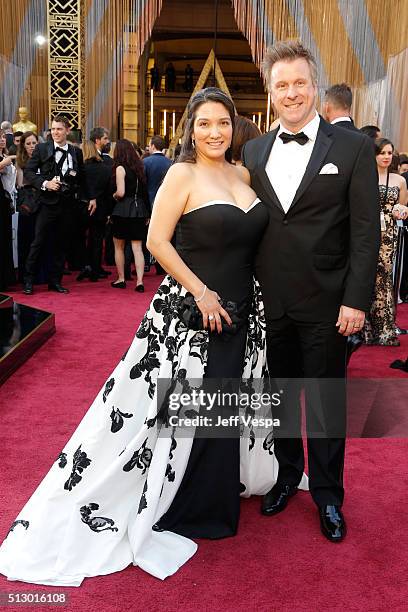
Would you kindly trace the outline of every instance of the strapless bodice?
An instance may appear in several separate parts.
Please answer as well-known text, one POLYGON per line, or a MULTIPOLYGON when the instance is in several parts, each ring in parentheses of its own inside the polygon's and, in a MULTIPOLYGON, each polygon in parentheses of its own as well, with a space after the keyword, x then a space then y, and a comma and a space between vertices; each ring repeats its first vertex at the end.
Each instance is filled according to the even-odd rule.
POLYGON ((264 204, 258 198, 246 209, 231 202, 220 200, 211 200, 185 213, 179 221, 176 231, 176 247, 179 254, 185 262, 204 283, 220 294, 223 298, 238 301, 247 297, 251 292, 254 259, 256 250, 268 222, 268 213, 264 204))

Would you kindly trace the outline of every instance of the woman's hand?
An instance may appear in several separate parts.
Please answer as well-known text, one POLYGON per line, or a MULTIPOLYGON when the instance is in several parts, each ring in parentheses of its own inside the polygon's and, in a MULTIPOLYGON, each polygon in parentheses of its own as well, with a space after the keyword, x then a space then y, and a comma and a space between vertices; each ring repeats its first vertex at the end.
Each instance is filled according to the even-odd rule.
POLYGON ((408 207, 400 204, 396 204, 393 208, 392 214, 393 214, 394 219, 399 220, 404 220, 408 218, 408 207))
POLYGON ((232 321, 227 311, 219 303, 220 298, 218 294, 210 289, 206 288, 203 297, 199 299, 195 295, 197 305, 203 316, 203 325, 206 330, 208 325, 212 333, 216 330, 219 334, 222 333, 222 326, 221 317, 226 321, 228 325, 232 325, 232 321))

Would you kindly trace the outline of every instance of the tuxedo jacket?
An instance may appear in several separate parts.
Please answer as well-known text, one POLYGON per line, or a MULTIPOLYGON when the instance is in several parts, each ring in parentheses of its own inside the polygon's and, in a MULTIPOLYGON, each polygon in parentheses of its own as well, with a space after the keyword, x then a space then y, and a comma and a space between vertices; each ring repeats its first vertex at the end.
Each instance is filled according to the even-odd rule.
POLYGON ((112 175, 113 159, 108 155, 102 154, 102 162, 92 158, 84 161, 80 189, 81 199, 87 200, 96 199, 97 207, 93 217, 97 219, 106 221, 106 217, 112 208, 113 195, 112 182, 112 175))
POLYGON ((172 164, 171 160, 161 153, 156 153, 143 159, 145 170, 150 207, 152 207, 158 190, 168 170, 172 164))
POLYGON ((340 127, 353 131, 359 132, 360 130, 357 128, 355 126, 353 121, 339 121, 334 124, 336 127, 340 127))
MULTIPOLYGON (((39 190, 40 196, 40 202, 44 204, 54 205, 60 201, 61 193, 41 189, 44 181, 53 179, 57 175, 54 150, 54 141, 43 143, 39 143, 35 148, 32 156, 28 161, 24 170, 24 179, 26 183, 32 185, 39 190)), ((82 151, 78 148, 68 143, 68 152, 71 154, 73 166, 72 170, 64 177, 64 181, 69 183, 71 189, 69 194, 71 198, 76 194, 81 180, 83 169, 83 160, 82 151)))
POLYGON ((337 320, 340 304, 366 311, 370 305, 376 272, 380 239, 380 217, 377 169, 371 140, 363 134, 331 125, 321 118, 317 136, 310 160, 290 208, 286 214, 273 189, 265 169, 278 129, 246 143, 243 149, 243 162, 250 172, 252 188, 269 209, 269 223, 259 246, 255 262, 256 275, 261 285, 267 319, 277 319, 286 314, 298 320, 318 322, 337 320), (329 163, 337 166, 338 174, 320 173, 323 167, 329 163))

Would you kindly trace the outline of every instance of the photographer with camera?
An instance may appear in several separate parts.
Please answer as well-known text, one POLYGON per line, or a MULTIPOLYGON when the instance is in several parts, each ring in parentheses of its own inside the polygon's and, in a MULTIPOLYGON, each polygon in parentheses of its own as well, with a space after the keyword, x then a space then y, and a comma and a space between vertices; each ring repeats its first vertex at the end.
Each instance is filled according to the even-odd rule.
POLYGON ((71 234, 71 228, 73 220, 73 205, 78 196, 78 188, 83 167, 83 160, 81 150, 67 142, 67 136, 70 130, 68 119, 63 116, 56 116, 53 120, 51 126, 51 141, 37 145, 31 158, 24 169, 24 181, 39 190, 39 209, 36 223, 35 234, 26 262, 23 293, 28 294, 33 294, 33 283, 37 266, 42 250, 50 238, 52 243, 52 260, 48 283, 48 289, 60 293, 69 293, 61 284, 67 243, 71 234))

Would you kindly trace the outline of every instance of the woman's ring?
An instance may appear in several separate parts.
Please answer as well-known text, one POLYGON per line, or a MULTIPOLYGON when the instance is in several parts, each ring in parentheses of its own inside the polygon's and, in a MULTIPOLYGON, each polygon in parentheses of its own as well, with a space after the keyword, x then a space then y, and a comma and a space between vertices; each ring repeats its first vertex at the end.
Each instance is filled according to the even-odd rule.
POLYGON ((212 314, 211 313, 208 317, 209 321, 215 320, 214 319, 214 315, 212 314))

